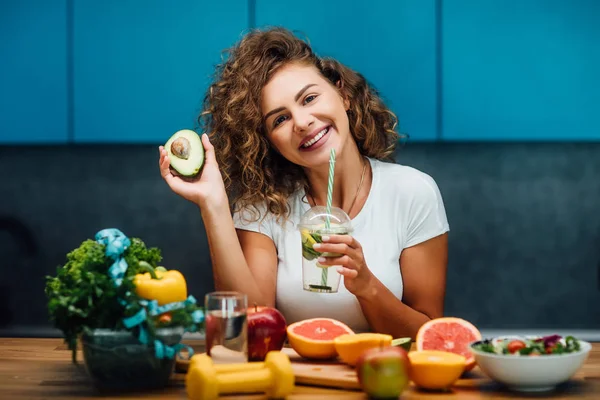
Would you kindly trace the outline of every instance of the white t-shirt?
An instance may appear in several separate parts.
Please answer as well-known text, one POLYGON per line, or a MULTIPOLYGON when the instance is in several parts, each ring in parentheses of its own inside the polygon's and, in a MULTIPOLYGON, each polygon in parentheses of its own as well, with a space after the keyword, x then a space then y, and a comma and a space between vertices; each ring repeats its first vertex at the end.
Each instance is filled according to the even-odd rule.
MULTIPOLYGON (((361 244, 368 268, 397 298, 402 299, 403 283, 399 261, 402 250, 447 232, 449 227, 440 191, 434 180, 428 175, 411 167, 381 161, 369 158, 373 174, 372 185, 367 199, 360 213, 352 220, 353 236, 361 244)), ((249 223, 241 218, 248 211, 241 211, 234 214, 235 228, 263 233, 274 241, 278 254, 276 306, 283 314, 288 324, 305 319, 319 317, 333 318, 346 324, 356 332, 369 331, 368 323, 363 314, 358 300, 345 287, 342 279, 337 293, 316 293, 303 290, 302 277, 302 261, 300 232, 296 226, 305 212, 311 207, 304 198, 304 191, 299 191, 288 200, 291 212, 289 219, 284 223, 278 223, 276 217, 269 213, 264 219, 249 223)), ((264 204, 258 208, 264 216, 266 208, 264 204)))

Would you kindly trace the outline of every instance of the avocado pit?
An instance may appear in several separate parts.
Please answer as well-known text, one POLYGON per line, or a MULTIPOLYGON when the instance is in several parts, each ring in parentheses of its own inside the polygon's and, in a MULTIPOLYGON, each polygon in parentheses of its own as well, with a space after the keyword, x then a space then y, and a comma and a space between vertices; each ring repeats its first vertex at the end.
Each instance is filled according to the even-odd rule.
POLYGON ((171 153, 175 156, 181 159, 187 160, 189 158, 190 150, 191 146, 189 140, 184 137, 178 137, 171 145, 171 153))

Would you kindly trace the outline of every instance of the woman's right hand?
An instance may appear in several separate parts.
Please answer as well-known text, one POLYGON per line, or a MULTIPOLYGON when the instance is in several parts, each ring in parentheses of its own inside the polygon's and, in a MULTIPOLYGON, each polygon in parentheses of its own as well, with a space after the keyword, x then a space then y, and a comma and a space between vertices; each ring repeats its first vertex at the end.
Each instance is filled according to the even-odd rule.
POLYGON ((193 178, 188 178, 179 176, 170 169, 170 160, 166 151, 163 146, 159 147, 160 156, 159 163, 160 171, 161 175, 173 192, 194 203, 203 208, 218 205, 227 204, 228 202, 223 180, 216 159, 213 145, 209 141, 208 135, 202 134, 201 138, 205 153, 205 157, 204 164, 199 175, 193 178))

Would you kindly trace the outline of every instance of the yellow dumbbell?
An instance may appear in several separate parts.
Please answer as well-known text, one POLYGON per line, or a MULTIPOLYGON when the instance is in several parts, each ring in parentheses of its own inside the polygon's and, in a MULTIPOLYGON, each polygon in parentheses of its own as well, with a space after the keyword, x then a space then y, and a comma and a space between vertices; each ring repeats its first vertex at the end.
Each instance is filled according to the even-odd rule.
POLYGON ((292 393, 295 386, 294 374, 289 357, 280 351, 272 351, 267 354, 264 362, 256 362, 233 364, 215 365, 210 357, 205 354, 194 355, 191 360, 186 377, 186 389, 188 396, 191 400, 212 400, 217 399, 219 395, 226 394, 249 393, 264 393, 270 398, 283 398, 292 393))

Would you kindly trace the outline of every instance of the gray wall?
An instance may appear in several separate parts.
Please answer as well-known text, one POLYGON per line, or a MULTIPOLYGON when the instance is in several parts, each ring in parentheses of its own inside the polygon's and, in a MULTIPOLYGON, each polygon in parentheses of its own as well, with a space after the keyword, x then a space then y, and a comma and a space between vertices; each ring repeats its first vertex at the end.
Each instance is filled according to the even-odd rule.
MULTIPOLYGON (((443 195, 451 228, 450 240, 446 314, 465 317, 483 329, 536 328, 600 328, 600 299, 598 271, 600 256, 600 144, 534 143, 470 143, 408 144, 398 152, 397 161, 424 170, 435 178, 443 195)), ((117 227, 130 236, 141 237, 148 245, 161 247, 166 266, 180 270, 186 275, 191 293, 200 299, 213 288, 206 238, 198 209, 172 193, 160 178, 157 166, 157 148, 153 146, 116 146, 0 147, 0 170, 3 174, 0 196, 0 313, 0 332, 26 335, 50 328, 45 311, 44 276, 55 272, 56 267, 64 262, 65 254, 102 228, 117 227), (15 229, 15 221, 22 223, 31 231, 31 238, 15 229)))

